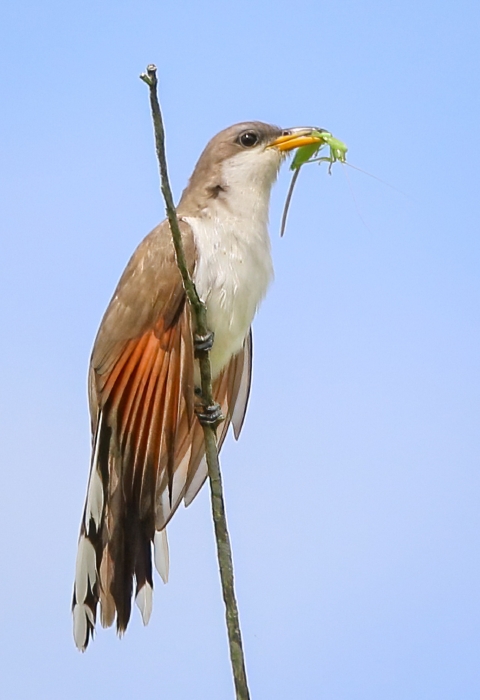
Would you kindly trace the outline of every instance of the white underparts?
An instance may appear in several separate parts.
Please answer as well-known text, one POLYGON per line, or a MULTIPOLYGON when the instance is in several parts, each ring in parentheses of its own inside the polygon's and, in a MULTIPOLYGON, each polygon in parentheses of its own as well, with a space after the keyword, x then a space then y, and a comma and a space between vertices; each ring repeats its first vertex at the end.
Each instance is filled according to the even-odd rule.
POLYGON ((244 159, 238 155, 224 162, 222 170, 222 192, 215 198, 211 198, 199 217, 183 217, 192 227, 197 249, 197 263, 193 278, 198 292, 207 305, 207 318, 209 326, 215 335, 211 358, 213 377, 217 376, 232 356, 241 349, 258 307, 264 296, 273 277, 273 269, 268 231, 268 212, 271 187, 276 177, 280 161, 278 154, 272 150, 259 153, 258 157, 268 159, 267 167, 259 168, 258 159, 252 157, 252 153, 246 151, 244 159))

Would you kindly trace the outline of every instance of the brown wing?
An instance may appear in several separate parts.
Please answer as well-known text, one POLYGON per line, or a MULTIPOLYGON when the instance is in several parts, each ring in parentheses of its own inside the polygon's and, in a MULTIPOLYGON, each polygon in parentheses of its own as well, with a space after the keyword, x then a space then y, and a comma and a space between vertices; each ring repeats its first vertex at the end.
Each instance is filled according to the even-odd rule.
MULTIPOLYGON (((221 406, 225 420, 219 427, 217 437, 218 448, 221 448, 231 422, 233 426, 235 438, 238 439, 242 428, 250 392, 252 364, 252 333, 250 329, 242 351, 232 358, 227 366, 214 383, 213 392, 215 399, 221 406)), ((184 497, 185 505, 189 506, 201 488, 207 477, 207 467, 203 447, 203 431, 197 431, 194 436, 195 440, 192 452, 192 460, 189 467, 184 497)))
MULTIPOLYGON (((125 631, 130 615, 134 576, 138 603, 146 623, 151 610, 152 573, 151 544, 166 549, 166 539, 155 537, 165 526, 188 491, 191 502, 205 479, 203 432, 194 416, 193 351, 190 312, 176 264, 168 225, 164 223, 152 232, 137 249, 122 277, 101 324, 93 350, 89 379, 93 442, 91 472, 79 544, 74 595, 74 632, 77 646, 85 650, 94 627, 97 603, 100 598, 102 624, 108 626, 116 619, 119 633, 125 631)), ((240 414, 244 414, 248 393, 244 383, 250 380, 250 337, 243 351, 233 358, 215 382, 214 393, 226 416, 219 435, 219 444, 223 441, 233 415, 237 396, 242 395, 240 414)), ((182 222, 185 251, 191 272, 195 263, 195 249, 190 227, 182 222)), ((162 576, 166 578, 165 552, 159 551, 156 561, 162 576)), ((234 420, 236 437, 243 418, 234 420)))

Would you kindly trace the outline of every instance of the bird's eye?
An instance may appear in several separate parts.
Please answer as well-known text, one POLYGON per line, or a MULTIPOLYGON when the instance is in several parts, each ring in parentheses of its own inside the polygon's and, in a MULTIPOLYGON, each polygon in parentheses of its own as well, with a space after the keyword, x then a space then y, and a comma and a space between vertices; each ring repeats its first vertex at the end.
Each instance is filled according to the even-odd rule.
POLYGON ((258 142, 258 135, 253 131, 246 131, 240 135, 239 140, 240 144, 245 147, 248 148, 255 146, 258 142))

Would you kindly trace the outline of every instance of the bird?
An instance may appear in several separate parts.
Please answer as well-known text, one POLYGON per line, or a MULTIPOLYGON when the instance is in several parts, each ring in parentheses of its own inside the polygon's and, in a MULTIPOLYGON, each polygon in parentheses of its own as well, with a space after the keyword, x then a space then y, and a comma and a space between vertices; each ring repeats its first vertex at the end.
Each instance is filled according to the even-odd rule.
MULTIPOLYGON (((124 270, 100 324, 91 355, 88 379, 92 442, 90 472, 78 543, 72 606, 74 642, 83 652, 94 635, 98 605, 102 627, 116 625, 119 636, 126 632, 134 597, 145 625, 151 618, 153 595, 153 562, 164 583, 168 580, 169 558, 166 527, 182 500, 188 507, 207 478, 203 431, 195 414, 200 392, 200 375, 194 347, 191 312, 176 261, 169 224, 167 219, 151 231, 138 246, 124 270)), ((176 207, 189 272, 207 309, 207 323, 214 339, 210 354, 214 398, 225 417, 216 434, 220 449, 231 424, 237 440, 241 431, 249 398, 252 370, 252 321, 274 275, 268 226, 270 193, 283 160, 294 148, 316 142, 315 127, 281 128, 258 121, 238 123, 218 133, 208 142, 176 207)))

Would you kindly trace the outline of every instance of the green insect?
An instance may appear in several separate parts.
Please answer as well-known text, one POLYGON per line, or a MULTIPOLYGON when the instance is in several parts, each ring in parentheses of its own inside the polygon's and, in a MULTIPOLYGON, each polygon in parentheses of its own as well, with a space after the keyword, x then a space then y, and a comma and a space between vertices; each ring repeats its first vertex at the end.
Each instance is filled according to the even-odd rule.
POLYGON ((328 173, 331 174, 332 165, 336 162, 346 163, 346 155, 348 148, 343 142, 333 137, 330 132, 323 130, 317 130, 312 132, 312 136, 318 137, 318 142, 298 148, 291 164, 291 168, 294 172, 290 186, 288 191, 282 218, 280 235, 283 236, 285 229, 288 212, 294 188, 300 172, 301 167, 306 163, 320 162, 329 162, 328 173), (317 157, 324 147, 329 147, 329 156, 324 155, 317 157))
POLYGON ((338 162, 346 163, 346 154, 348 149, 346 145, 338 139, 334 138, 330 132, 317 130, 311 134, 320 140, 316 143, 300 147, 297 151, 291 165, 291 170, 297 170, 303 165, 309 162, 329 162, 329 174, 331 174, 331 168, 334 162, 338 162), (314 157, 327 145, 330 150, 329 156, 323 156, 318 158, 314 157))

